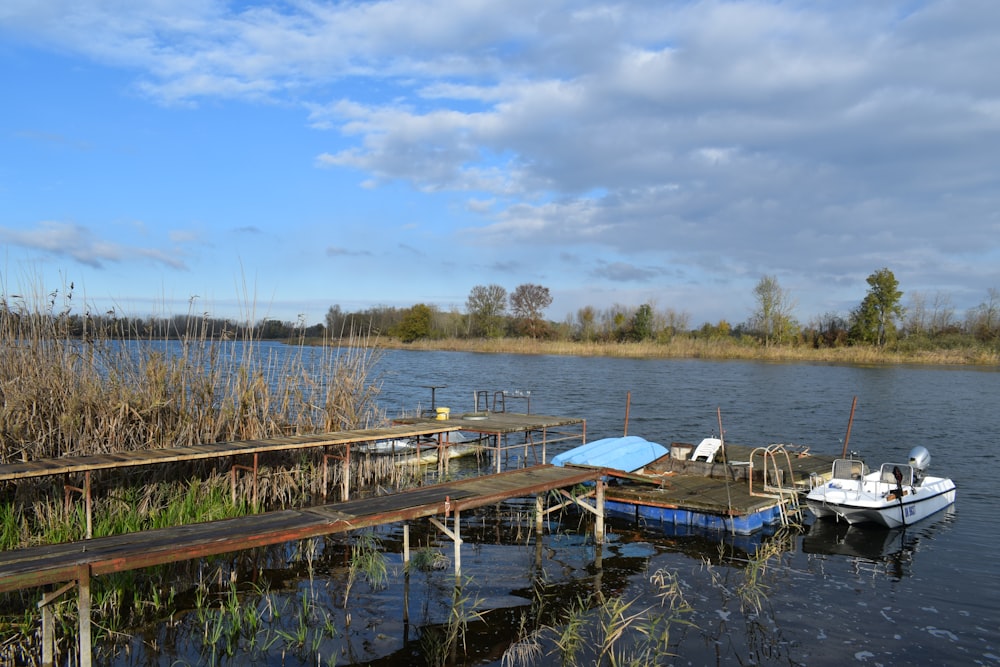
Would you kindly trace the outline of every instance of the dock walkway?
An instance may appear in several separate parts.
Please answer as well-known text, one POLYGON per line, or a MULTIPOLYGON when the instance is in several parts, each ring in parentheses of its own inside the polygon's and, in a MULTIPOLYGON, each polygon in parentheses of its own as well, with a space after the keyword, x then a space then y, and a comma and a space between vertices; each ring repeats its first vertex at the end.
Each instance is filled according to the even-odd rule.
MULTIPOLYGON (((461 549, 460 518, 461 512, 519 497, 536 496, 536 526, 541 526, 542 494, 600 480, 601 469, 576 469, 542 465, 446 483, 381 496, 304 508, 268 512, 250 516, 37 547, 0 552, 0 593, 42 586, 65 585, 44 595, 41 602, 43 658, 42 664, 51 665, 54 642, 54 622, 48 605, 74 588, 78 588, 80 663, 82 667, 91 665, 91 577, 149 567, 370 527, 427 518, 454 541, 456 577, 461 573, 461 549)), ((582 498, 575 501, 596 515, 595 539, 603 542, 603 495, 598 493, 595 507, 582 498)))
POLYGON ((438 515, 457 517, 460 512, 509 499, 535 495, 599 479, 601 470, 573 469, 542 465, 533 467, 424 487, 387 495, 298 509, 279 510, 255 515, 46 546, 40 546, 0 552, 0 593, 75 580, 82 567, 91 575, 102 575, 335 533, 438 515))

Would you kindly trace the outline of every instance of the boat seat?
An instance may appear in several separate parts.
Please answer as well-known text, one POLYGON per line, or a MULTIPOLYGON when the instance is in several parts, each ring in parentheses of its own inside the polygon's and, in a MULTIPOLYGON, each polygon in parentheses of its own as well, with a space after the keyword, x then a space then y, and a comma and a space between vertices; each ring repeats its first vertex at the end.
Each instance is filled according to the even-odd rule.
POLYGON ((722 439, 714 438, 704 438, 701 442, 695 449, 691 457, 692 462, 702 460, 709 463, 713 462, 717 453, 722 446, 722 439))

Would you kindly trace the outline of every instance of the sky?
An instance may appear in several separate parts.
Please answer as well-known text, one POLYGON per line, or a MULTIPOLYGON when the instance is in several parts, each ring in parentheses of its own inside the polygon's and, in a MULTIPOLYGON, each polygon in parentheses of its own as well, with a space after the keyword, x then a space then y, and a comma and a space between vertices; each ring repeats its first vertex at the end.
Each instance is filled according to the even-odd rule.
POLYGON ((893 271, 906 302, 916 294, 948 303, 960 318, 1000 286, 1000 39, 1000 4, 994 0, 627 1, 445 0, 222 2, 207 0, 4 0, 0 7, 0 293, 10 304, 41 298, 76 310, 144 317, 208 312, 216 317, 318 323, 334 303, 346 311, 425 304, 461 311, 476 285, 543 285, 554 299, 545 316, 562 322, 583 307, 641 306, 689 314, 691 324, 746 321, 757 305, 752 291, 763 276, 775 277, 802 322, 830 313, 846 315, 865 298, 867 277, 883 267, 893 271))

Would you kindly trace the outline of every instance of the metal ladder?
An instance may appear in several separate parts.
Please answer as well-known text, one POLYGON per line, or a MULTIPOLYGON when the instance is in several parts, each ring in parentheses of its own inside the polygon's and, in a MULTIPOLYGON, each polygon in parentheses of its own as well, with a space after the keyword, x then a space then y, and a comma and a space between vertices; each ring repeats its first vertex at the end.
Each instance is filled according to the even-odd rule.
POLYGON ((750 454, 749 493, 754 496, 770 497, 778 499, 782 525, 788 527, 794 523, 801 525, 803 521, 803 507, 800 501, 800 494, 794 483, 794 475, 789 454, 785 445, 780 443, 756 448, 750 454), (762 483, 760 491, 754 492, 754 476, 755 458, 759 451, 761 457, 762 483), (784 462, 788 465, 786 470, 781 469, 778 458, 784 456, 784 462), (786 476, 790 486, 783 483, 786 476))

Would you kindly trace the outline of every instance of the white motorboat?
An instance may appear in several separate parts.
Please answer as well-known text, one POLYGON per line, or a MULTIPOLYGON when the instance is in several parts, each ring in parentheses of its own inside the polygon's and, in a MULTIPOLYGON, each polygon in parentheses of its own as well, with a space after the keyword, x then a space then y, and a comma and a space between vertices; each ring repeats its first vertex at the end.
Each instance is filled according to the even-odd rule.
POLYGON ((815 485, 806 496, 807 507, 820 519, 829 518, 846 521, 850 524, 874 523, 890 528, 904 527, 927 517, 955 503, 956 487, 952 479, 925 475, 931 456, 924 447, 915 447, 910 452, 908 464, 896 463, 883 463, 878 471, 870 472, 862 461, 854 459, 838 459, 833 463, 832 478, 828 481, 815 485))
POLYGON ((381 440, 361 444, 356 449, 357 453, 378 456, 390 456, 395 458, 397 464, 432 464, 437 462, 441 451, 450 459, 459 458, 475 454, 480 451, 484 443, 484 436, 478 435, 460 434, 448 434, 448 438, 442 441, 440 447, 436 438, 410 438, 381 440))

